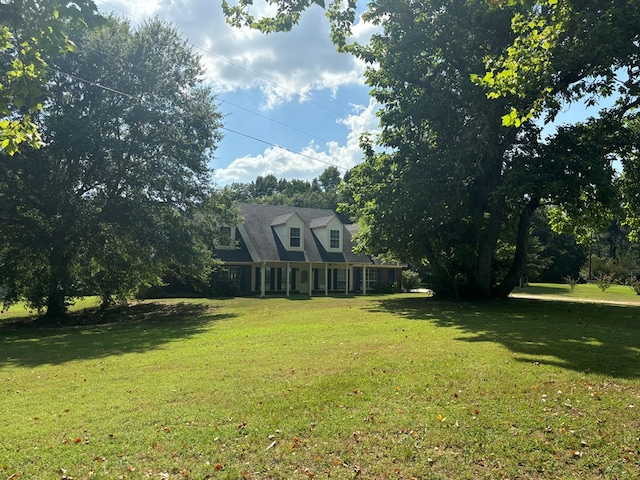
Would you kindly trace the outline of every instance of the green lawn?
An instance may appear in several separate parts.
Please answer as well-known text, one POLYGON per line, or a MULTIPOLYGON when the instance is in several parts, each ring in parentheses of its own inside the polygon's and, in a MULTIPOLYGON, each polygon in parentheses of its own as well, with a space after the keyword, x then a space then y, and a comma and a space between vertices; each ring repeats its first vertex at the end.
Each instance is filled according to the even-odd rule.
MULTIPOLYGON (((88 326, 38 327, 5 319, 0 328, 0 479, 223 479, 356 478, 377 479, 528 478, 623 479, 640 477, 640 306, 559 301, 519 298, 477 305, 439 302, 420 294, 342 298, 196 300, 141 304, 100 324, 86 315, 75 320, 88 326)), ((525 288, 517 295, 548 295, 550 286, 541 285, 525 288)), ((640 299, 629 289, 628 302, 640 299)))
POLYGON ((514 297, 543 296, 550 299, 561 297, 566 300, 613 303, 634 303, 640 306, 640 296, 630 286, 620 285, 613 285, 603 293, 595 284, 582 284, 578 285, 572 290, 568 284, 532 284, 523 288, 516 288, 513 293, 514 297))

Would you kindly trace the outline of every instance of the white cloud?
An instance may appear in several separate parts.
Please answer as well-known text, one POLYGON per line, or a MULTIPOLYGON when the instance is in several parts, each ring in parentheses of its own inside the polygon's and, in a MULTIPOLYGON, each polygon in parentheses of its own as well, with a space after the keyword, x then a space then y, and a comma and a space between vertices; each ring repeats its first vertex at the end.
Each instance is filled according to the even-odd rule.
POLYGON ((367 106, 357 105, 352 106, 354 113, 338 121, 348 127, 349 131, 345 144, 341 145, 336 141, 328 142, 322 147, 311 141, 299 154, 277 147, 270 147, 260 154, 253 156, 246 156, 234 160, 226 167, 215 170, 215 180, 218 185, 225 185, 235 182, 248 183, 257 177, 272 174, 279 178, 310 180, 319 176, 328 166, 333 165, 339 167, 342 174, 348 169, 352 168, 362 160, 362 153, 359 146, 360 135, 365 132, 378 133, 378 123, 376 115, 379 105, 371 98, 367 106))
MULTIPOLYGON (((247 28, 237 29, 226 24, 220 3, 210 0, 139 0, 135 2, 128 0, 97 0, 101 10, 113 10, 136 23, 143 18, 156 16, 174 24, 203 57, 203 62, 207 68, 207 78, 220 93, 252 88, 261 88, 265 95, 262 107, 269 108, 284 102, 304 102, 311 91, 322 89, 336 90, 343 85, 362 85, 363 65, 350 55, 338 53, 329 36, 329 22, 324 16, 324 10, 316 6, 311 7, 302 17, 302 21, 289 32, 266 35, 247 28)), ((263 2, 256 2, 257 7, 264 8, 263 2)))
MULTIPOLYGON (((103 11, 113 10, 135 24, 145 18, 154 16, 172 23, 203 57, 208 79, 222 101, 226 95, 241 95, 255 103, 240 103, 249 110, 282 108, 309 109, 304 118, 318 120, 304 126, 316 137, 315 142, 309 141, 301 150, 302 156, 273 146, 261 152, 255 149, 255 144, 229 135, 225 139, 225 156, 218 161, 214 180, 221 185, 237 182, 249 182, 259 175, 273 174, 280 178, 312 179, 316 177, 330 164, 350 169, 362 160, 359 139, 361 133, 377 129, 376 105, 373 99, 365 106, 352 106, 351 114, 337 121, 347 127, 347 136, 342 133, 326 136, 324 129, 327 121, 335 133, 335 116, 327 120, 326 113, 345 111, 342 106, 323 107, 325 115, 318 115, 316 99, 319 91, 330 91, 335 99, 350 87, 364 85, 364 64, 348 54, 339 54, 330 39, 328 22, 324 10, 314 5, 303 15, 300 23, 290 32, 265 35, 246 28, 234 28, 226 24, 220 3, 212 0, 96 0, 103 11)), ((351 39, 364 44, 378 28, 360 21, 353 28, 351 39)), ((236 108, 236 118, 243 118, 237 128, 242 134, 253 135, 256 119, 236 108)), ((289 146, 289 136, 275 138, 267 128, 262 140, 289 146)), ((266 2, 258 0, 254 8, 265 8, 266 2)), ((341 97, 341 106, 346 103, 341 97)))

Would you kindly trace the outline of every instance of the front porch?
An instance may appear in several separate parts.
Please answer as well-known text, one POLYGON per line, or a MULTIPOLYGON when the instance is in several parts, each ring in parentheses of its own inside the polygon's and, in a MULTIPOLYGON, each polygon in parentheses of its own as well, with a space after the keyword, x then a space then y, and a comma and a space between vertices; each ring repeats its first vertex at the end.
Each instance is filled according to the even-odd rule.
POLYGON ((299 294, 312 296, 316 295, 357 294, 365 294, 373 292, 381 281, 392 282, 397 282, 395 269, 382 269, 371 265, 357 264, 306 263, 296 262, 264 262, 257 264, 253 264, 251 271, 252 293, 257 294, 263 297, 269 295, 282 295, 287 296, 299 294), (385 278, 383 270, 387 273, 385 278))

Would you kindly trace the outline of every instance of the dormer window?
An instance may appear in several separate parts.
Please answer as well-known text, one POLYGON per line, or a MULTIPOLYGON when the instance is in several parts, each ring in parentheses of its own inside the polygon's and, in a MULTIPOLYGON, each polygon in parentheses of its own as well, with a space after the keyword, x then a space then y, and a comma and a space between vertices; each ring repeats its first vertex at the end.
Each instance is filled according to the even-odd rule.
POLYGON ((271 227, 273 228, 284 248, 294 251, 301 251, 305 243, 304 234, 304 230, 305 224, 301 217, 295 212, 291 212, 274 218, 271 223, 271 227))
POLYGON ((289 244, 290 248, 299 248, 301 245, 301 229, 296 227, 291 227, 289 231, 289 244))
POLYGON ((309 225, 315 236, 319 241, 324 249, 330 252, 335 253, 341 252, 343 248, 343 233, 344 227, 336 215, 332 215, 324 217, 316 218, 312 219, 309 225))
POLYGON ((233 247, 234 243, 235 231, 234 227, 228 226, 221 226, 219 230, 219 244, 218 248, 229 248, 233 247))
POLYGON ((331 231, 330 229, 330 248, 333 249, 340 249, 340 230, 336 230, 332 229, 331 231))

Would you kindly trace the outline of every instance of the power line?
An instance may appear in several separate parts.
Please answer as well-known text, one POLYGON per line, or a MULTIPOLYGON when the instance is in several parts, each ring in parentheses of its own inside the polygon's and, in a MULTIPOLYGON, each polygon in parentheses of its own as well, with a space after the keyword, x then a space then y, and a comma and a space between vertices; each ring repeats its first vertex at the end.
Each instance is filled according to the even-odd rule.
MULTIPOLYGON (((192 43, 192 47, 198 50, 222 61, 242 71, 251 75, 272 86, 286 91, 295 95, 301 99, 339 116, 343 114, 334 110, 319 102, 317 102, 303 94, 278 83, 265 77, 223 57, 211 51, 192 43)), ((131 14, 124 10, 104 0, 98 0, 99 2, 121 12, 130 17, 144 22, 144 19, 131 14)))
MULTIPOLYGON (((192 47, 203 52, 253 76, 270 85, 287 91, 312 104, 317 106, 338 116, 343 115, 338 112, 322 104, 311 99, 305 95, 288 88, 264 77, 211 51, 192 43, 192 47)), ((230 132, 279 149, 346 171, 349 169, 290 149, 276 144, 226 127, 221 127, 225 130, 230 132)), ((326 143, 330 142, 323 138, 274 119, 224 99, 222 99, 222 102, 249 113, 272 122, 326 143)), ((144 19, 136 16, 104 0, 97 0, 100 2, 132 18, 142 22, 144 19)), ((138 66, 131 65, 135 68, 142 68, 138 66)), ((104 54, 104 52, 98 52, 104 54)))
POLYGON ((329 143, 329 140, 317 136, 313 134, 279 121, 270 117, 266 116, 247 108, 223 99, 222 102, 232 106, 233 107, 245 111, 254 115, 272 122, 283 126, 292 130, 306 135, 326 143, 329 143))
MULTIPOLYGON (((316 139, 326 143, 330 141, 311 133, 275 119, 259 113, 255 111, 224 99, 222 99, 220 103, 225 103, 233 107, 244 111, 258 117, 282 126, 289 129, 316 139)), ((120 59, 108 52, 101 51, 92 47, 87 47, 91 50, 99 55, 109 56, 112 60, 120 62, 120 59)), ((127 67, 154 75, 155 74, 148 69, 139 65, 128 63, 127 67)), ((219 97, 219 94, 215 95, 219 97)))
POLYGON ((258 138, 226 127, 220 127, 224 130, 253 140, 297 155, 306 158, 340 169, 346 171, 350 170, 345 167, 340 166, 327 161, 322 160, 290 149, 258 138))
MULTIPOLYGON (((347 168, 317 158, 273 143, 226 127, 220 126, 221 129, 253 140, 294 154, 330 166, 347 171, 347 168)), ((78 76, 67 72, 65 72, 54 66, 51 68, 58 73, 69 77, 77 81, 88 84, 95 87, 127 98, 135 101, 143 105, 150 103, 140 98, 127 93, 78 76)))

